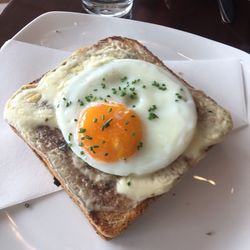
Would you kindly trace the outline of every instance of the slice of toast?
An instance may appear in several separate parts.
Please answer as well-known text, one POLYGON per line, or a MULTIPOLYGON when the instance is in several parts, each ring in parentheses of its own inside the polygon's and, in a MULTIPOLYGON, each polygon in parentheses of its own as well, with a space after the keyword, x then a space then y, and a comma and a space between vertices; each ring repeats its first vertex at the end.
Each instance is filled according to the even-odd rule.
MULTIPOLYGON (((148 198, 141 202, 136 203, 123 195, 117 194, 115 190, 115 186, 120 177, 109 175, 92 168, 82 161, 77 158, 67 145, 62 135, 61 131, 57 128, 55 118, 55 109, 45 100, 41 94, 36 92, 37 87, 45 84, 49 87, 56 83, 51 80, 51 76, 58 74, 60 84, 62 84, 77 72, 84 71, 89 65, 99 61, 105 62, 104 58, 113 59, 133 58, 143 60, 157 65, 171 72, 156 56, 154 56, 150 51, 137 41, 131 39, 120 37, 112 37, 99 41, 98 43, 87 48, 79 49, 55 69, 47 73, 39 80, 24 86, 13 95, 6 105, 5 112, 5 118, 10 125, 14 130, 31 148, 44 163, 53 176, 57 178, 64 189, 75 203, 79 206, 95 229, 97 233, 106 239, 111 239, 118 235, 145 210, 148 205, 154 198, 148 198), (42 120, 36 123, 42 116, 42 120), (96 181, 97 177, 102 181, 96 181)), ((222 141, 227 133, 232 129, 232 122, 230 114, 200 90, 196 90, 172 72, 178 78, 188 87, 194 99, 197 108, 198 120, 196 133, 191 143, 186 151, 174 162, 164 169, 157 172, 157 176, 164 172, 169 175, 172 180, 169 189, 173 186, 188 169, 202 159, 208 150, 212 146, 222 141)))

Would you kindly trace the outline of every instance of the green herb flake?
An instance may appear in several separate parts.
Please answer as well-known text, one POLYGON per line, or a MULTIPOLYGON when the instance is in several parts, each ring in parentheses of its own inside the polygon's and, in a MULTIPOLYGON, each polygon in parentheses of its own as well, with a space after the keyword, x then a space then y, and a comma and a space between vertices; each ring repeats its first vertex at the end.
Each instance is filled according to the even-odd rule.
POLYGON ((137 146, 137 150, 140 150, 143 146, 143 142, 139 142, 139 144, 137 146))
POLYGON ((112 112, 112 108, 110 107, 108 110, 109 113, 112 112))
POLYGON ((79 131, 79 133, 85 133, 86 131, 86 129, 84 128, 80 128, 79 131))
POLYGON ((146 87, 146 85, 144 85, 141 87, 145 89, 146 87))
POLYGON ((72 141, 71 140, 73 134, 70 132, 68 135, 68 141, 72 141))
POLYGON ((78 99, 78 102, 80 106, 84 106, 84 102, 82 100, 78 99))
POLYGON ((121 82, 125 82, 128 78, 127 76, 123 76, 125 77, 121 78, 121 82))
POLYGON ((107 86, 103 83, 101 83, 102 90, 103 89, 107 88, 105 87, 107 86))
POLYGON ((109 154, 107 151, 104 155, 104 156, 108 156, 109 154))
POLYGON ((99 98, 95 96, 94 96, 91 94, 87 95, 89 96, 85 96, 85 100, 88 102, 92 102, 97 100, 99 98))
POLYGON ((123 97, 127 95, 126 91, 121 91, 121 92, 120 96, 123 97))
POLYGON ((148 110, 150 112, 152 112, 156 110, 157 108, 157 106, 156 105, 152 105, 148 110))
POLYGON ((131 134, 132 137, 135 137, 136 136, 136 132, 134 131, 132 131, 131 134))
POLYGON ((109 127, 111 122, 113 119, 111 118, 107 120, 102 126, 102 131, 106 128, 108 128, 109 127))
POLYGON ((140 82, 142 80, 138 79, 136 79, 132 81, 132 84, 135 84, 140 82))
POLYGON ((125 125, 128 125, 129 123, 129 121, 127 121, 126 120, 125 125))
POLYGON ((101 143, 104 144, 107 142, 104 140, 103 139, 101 143))
POLYGON ((92 90, 95 92, 99 90, 97 89, 92 90))
POLYGON ((177 93, 176 94, 177 98, 179 99, 183 99, 183 96, 181 94, 177 93))
POLYGON ((68 107, 73 103, 71 101, 67 101, 69 102, 66 102, 65 106, 68 107))
POLYGON ((83 143, 81 142, 78 144, 81 148, 83 145, 83 143))
POLYGON ((155 80, 152 84, 152 86, 153 86, 159 89, 160 90, 164 91, 167 90, 166 84, 161 84, 156 81, 155 80))
POLYGON ((106 119, 105 118, 105 115, 103 113, 102 115, 102 120, 106 119))
POLYGON ((93 119, 94 124, 95 123, 99 120, 95 117, 94 119, 93 119))
POLYGON ((93 147, 94 146, 90 146, 89 148, 92 153, 93 151, 94 155, 96 153, 93 147))
POLYGON ((131 186, 131 181, 128 181, 127 184, 129 186, 131 186))
POLYGON ((117 94, 117 90, 114 88, 112 88, 112 92, 113 94, 117 94))
POLYGON ((80 151, 80 154, 83 155, 85 154, 84 151, 80 151))
POLYGON ((148 118, 149 120, 153 120, 154 119, 159 118, 155 113, 151 112, 150 111, 148 118))
POLYGON ((93 138, 91 136, 87 135, 85 137, 86 140, 92 140, 93 138))

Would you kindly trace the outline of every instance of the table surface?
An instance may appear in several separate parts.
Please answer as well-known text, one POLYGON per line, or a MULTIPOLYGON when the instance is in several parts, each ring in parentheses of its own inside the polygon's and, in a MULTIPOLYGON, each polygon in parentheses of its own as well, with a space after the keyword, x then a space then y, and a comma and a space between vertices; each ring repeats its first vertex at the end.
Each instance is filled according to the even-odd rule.
MULTIPOLYGON (((168 8, 164 0, 135 0, 132 12, 132 19, 163 25, 196 34, 230 45, 250 53, 250 0, 234 0, 236 15, 235 21, 231 24, 224 24, 221 19, 218 7, 217 0, 167 0, 168 8)), ((9 39, 15 34, 24 26, 39 15, 49 11, 63 11, 80 12, 85 13, 81 5, 81 0, 12 0, 0 16, 0 47, 5 41, 9 39)))

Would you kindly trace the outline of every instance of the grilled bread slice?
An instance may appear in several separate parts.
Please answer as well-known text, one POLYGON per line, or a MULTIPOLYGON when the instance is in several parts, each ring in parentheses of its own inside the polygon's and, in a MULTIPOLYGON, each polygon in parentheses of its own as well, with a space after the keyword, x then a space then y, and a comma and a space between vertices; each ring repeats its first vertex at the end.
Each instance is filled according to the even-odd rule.
POLYGON ((40 79, 24 86, 15 93, 8 101, 5 108, 5 119, 14 130, 31 148, 41 160, 55 178, 59 180, 63 188, 84 213, 99 235, 106 239, 112 239, 118 235, 145 210, 154 197, 150 197, 140 202, 136 202, 127 197, 116 192, 116 184, 120 177, 104 173, 93 168, 75 156, 64 139, 55 119, 55 108, 48 102, 39 89, 42 86, 49 89, 58 84, 62 84, 78 72, 83 71, 90 65, 114 59, 140 59, 157 65, 169 71, 185 84, 191 93, 196 104, 198 119, 195 136, 186 151, 170 165, 154 174, 158 176, 162 174, 167 175, 171 180, 168 185, 167 191, 173 186, 188 169, 204 157, 208 150, 212 146, 222 141, 232 128, 232 122, 230 114, 200 90, 195 89, 176 75, 145 47, 138 41, 122 37, 109 37, 89 47, 80 49, 75 52, 58 67, 48 72, 40 79), (52 79, 56 75, 57 82, 52 79))

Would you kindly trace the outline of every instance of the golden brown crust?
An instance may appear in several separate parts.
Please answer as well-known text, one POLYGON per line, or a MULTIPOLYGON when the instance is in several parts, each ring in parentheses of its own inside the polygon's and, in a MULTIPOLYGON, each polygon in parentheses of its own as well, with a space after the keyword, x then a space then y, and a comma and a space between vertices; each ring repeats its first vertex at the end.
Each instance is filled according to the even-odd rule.
MULTIPOLYGON (((51 164, 43 153, 24 140, 32 149, 45 165, 54 177, 58 179, 64 189, 68 194, 73 201, 77 204, 84 213, 99 235, 106 239, 112 239, 118 235, 145 210, 151 201, 156 198, 150 198, 142 202, 134 208, 124 212, 108 211, 89 211, 85 208, 83 203, 70 191, 65 182, 57 173, 53 168, 51 164)), ((99 50, 103 48, 114 41, 118 41, 120 46, 123 46, 129 49, 133 49, 133 53, 136 54, 136 58, 150 62, 160 66, 169 70, 165 65, 144 46, 137 41, 131 39, 120 37, 112 37, 101 40, 97 44, 90 47, 99 50)), ((183 80, 181 79, 189 88, 193 95, 196 97, 195 100, 197 103, 200 102, 198 106, 201 107, 203 106, 202 99, 207 96, 201 91, 196 90, 183 80)), ((76 51, 72 56, 84 53, 90 48, 84 48, 76 51)), ((39 81, 35 81, 31 83, 33 85, 27 85, 23 86, 23 89, 33 87, 39 81)), ((197 161, 194 161, 187 159, 187 165, 192 165, 197 161)), ((17 134, 21 136, 19 132, 13 127, 12 127, 17 134)), ((230 123, 229 126, 225 132, 223 133, 227 133, 230 129, 230 123)), ((210 97, 209 99, 214 105, 215 103, 210 97)), ((170 70, 170 71, 180 79, 180 77, 170 70)), ((228 115, 229 118, 230 116, 226 111, 225 115, 228 115)), ((219 131, 222 133, 224 131, 219 131)), ((202 115, 202 109, 201 112, 202 115)))

